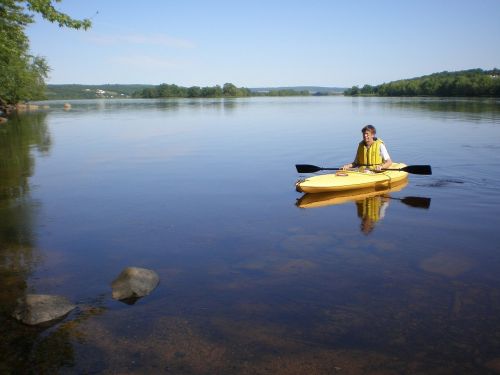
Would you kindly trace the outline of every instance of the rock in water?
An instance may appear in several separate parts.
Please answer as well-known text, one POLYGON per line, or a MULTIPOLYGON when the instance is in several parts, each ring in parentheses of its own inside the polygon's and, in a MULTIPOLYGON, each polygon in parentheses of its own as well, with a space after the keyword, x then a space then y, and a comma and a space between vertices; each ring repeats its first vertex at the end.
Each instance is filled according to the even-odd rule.
POLYGON ((124 269, 118 277, 111 283, 112 291, 112 298, 118 300, 131 300, 140 298, 149 294, 155 289, 159 282, 159 276, 153 271, 148 269, 133 267, 129 267, 124 269))
POLYGON ((63 317, 73 310, 76 306, 68 301, 65 297, 53 295, 45 295, 29 294, 18 300, 17 306, 12 316, 23 323, 30 325, 35 325, 44 323, 59 319, 63 317))

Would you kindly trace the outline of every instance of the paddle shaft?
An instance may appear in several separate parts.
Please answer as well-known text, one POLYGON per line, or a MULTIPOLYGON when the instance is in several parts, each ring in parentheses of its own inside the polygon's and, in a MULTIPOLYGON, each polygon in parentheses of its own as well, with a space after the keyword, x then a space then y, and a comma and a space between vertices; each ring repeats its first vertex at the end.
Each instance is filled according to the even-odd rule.
MULTIPOLYGON (((385 168, 380 170, 381 171, 404 171, 404 168, 394 169, 388 168, 385 168)), ((319 168, 319 170, 345 170, 342 168, 319 168)), ((360 165, 363 166, 372 166, 370 165, 360 165)), ((374 170, 374 172, 377 172, 377 170, 374 170)), ((350 170, 352 169, 347 169, 350 170)))
MULTIPOLYGON (((380 170, 382 171, 402 171, 413 174, 428 175, 432 175, 431 165, 411 165, 401 168, 388 168, 380 170)), ((298 164, 296 167, 298 173, 314 173, 323 170, 343 170, 343 168, 327 168, 319 167, 314 165, 302 164, 298 164)), ((371 166, 369 165, 362 165, 365 166, 371 166)))
MULTIPOLYGON (((379 171, 404 171, 409 167, 411 168, 416 167, 423 167, 425 166, 408 166, 406 167, 393 169, 391 168, 384 168, 379 171)), ((359 164, 352 168, 360 167, 371 166, 375 166, 378 164, 359 164)), ((343 168, 320 168, 323 170, 343 170, 343 168)))

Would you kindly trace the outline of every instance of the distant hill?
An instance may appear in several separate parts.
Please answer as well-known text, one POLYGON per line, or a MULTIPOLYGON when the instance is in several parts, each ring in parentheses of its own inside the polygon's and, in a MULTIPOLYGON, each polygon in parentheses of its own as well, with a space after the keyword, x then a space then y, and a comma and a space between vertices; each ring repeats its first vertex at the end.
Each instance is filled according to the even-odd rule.
MULTIPOLYGON (((111 84, 93 85, 71 84, 48 84, 46 90, 46 96, 48 100, 81 99, 112 98, 129 98, 145 89, 154 89, 157 85, 139 84, 111 84)), ((265 93, 282 91, 283 92, 292 91, 297 93, 302 92, 308 92, 313 95, 328 95, 341 94, 348 88, 332 87, 308 86, 296 86, 292 87, 273 87, 249 88, 250 92, 257 95, 265 93)))
POLYGON ((67 99, 84 99, 107 98, 124 98, 131 97, 134 92, 155 86, 151 85, 141 84, 114 84, 92 85, 68 84, 48 84, 46 90, 46 96, 48 100, 67 99))

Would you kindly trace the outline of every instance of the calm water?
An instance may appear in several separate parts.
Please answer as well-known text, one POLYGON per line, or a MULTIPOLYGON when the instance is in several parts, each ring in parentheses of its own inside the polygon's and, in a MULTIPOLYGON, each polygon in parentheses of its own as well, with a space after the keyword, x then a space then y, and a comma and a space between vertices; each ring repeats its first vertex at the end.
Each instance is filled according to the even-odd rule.
POLYGON ((72 102, 72 110, 62 111, 62 102, 50 103, 52 109, 14 118, 0 129, 0 373, 334 374, 428 374, 493 373, 500 371, 500 101, 483 100, 405 99, 315 97, 307 98, 258 98, 231 100, 87 101, 72 102), (297 162, 333 167, 352 161, 363 124, 375 124, 394 161, 433 165, 433 176, 410 175, 409 184, 393 191, 342 202, 330 199, 306 203, 294 189, 297 162), (17 298, 27 293, 59 294, 79 306, 61 322, 42 328, 26 327, 9 317, 17 298), (162 279, 156 291, 131 306, 111 299, 110 282, 128 265, 154 269, 162 279))

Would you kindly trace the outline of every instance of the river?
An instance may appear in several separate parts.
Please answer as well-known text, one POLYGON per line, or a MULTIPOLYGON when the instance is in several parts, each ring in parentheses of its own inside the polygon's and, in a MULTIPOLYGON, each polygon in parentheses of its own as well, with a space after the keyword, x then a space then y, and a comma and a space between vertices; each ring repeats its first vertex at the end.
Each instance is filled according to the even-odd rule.
POLYGON ((279 98, 70 101, 72 109, 64 110, 62 102, 48 102, 50 109, 18 115, 0 128, 0 373, 334 374, 447 374, 498 373, 500 364, 500 101, 492 99, 293 97, 279 98), (393 160, 411 165, 430 164, 433 175, 410 175, 407 186, 353 200, 304 203, 293 184, 301 177, 293 165, 301 163, 334 168, 352 161, 364 124, 375 125, 393 160), (10 317, 18 298, 29 293, 63 295, 78 307, 62 320, 42 327, 25 326, 10 317), (127 266, 150 268, 160 276, 160 285, 150 294, 131 305, 111 299, 111 281, 127 266))

